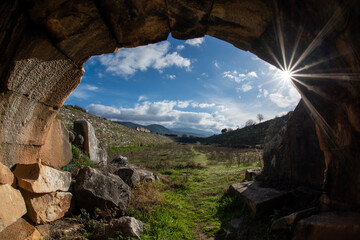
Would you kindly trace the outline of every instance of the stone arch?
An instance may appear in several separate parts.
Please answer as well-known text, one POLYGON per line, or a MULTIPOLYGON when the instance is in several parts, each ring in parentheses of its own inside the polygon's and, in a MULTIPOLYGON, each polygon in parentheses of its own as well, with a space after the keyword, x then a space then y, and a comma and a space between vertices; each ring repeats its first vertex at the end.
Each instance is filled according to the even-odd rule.
POLYGON ((210 1, 170 0, 38 0, 5 0, 0 3, 1 16, 0 25, 0 79, 0 161, 10 167, 17 163, 27 163, 35 161, 44 142, 49 127, 58 109, 81 81, 84 62, 93 55, 113 52, 124 47, 133 47, 165 40, 170 32, 177 39, 186 39, 208 35, 224 40, 245 51, 250 51, 266 61, 276 65, 274 57, 291 59, 291 50, 298 46, 294 59, 299 59, 309 46, 313 46, 315 51, 301 62, 302 67, 327 58, 329 60, 304 71, 326 74, 335 72, 344 73, 338 78, 300 78, 301 82, 294 82, 309 108, 313 108, 313 114, 316 121, 321 148, 325 154, 326 161, 329 166, 326 185, 331 197, 339 201, 345 200, 352 205, 360 205, 360 152, 358 148, 360 140, 360 127, 359 112, 360 108, 358 74, 360 69, 359 40, 359 5, 356 1, 322 0, 287 1, 283 0, 214 0, 210 1), (283 37, 284 49, 290 50, 283 55, 281 49, 280 32, 283 37))

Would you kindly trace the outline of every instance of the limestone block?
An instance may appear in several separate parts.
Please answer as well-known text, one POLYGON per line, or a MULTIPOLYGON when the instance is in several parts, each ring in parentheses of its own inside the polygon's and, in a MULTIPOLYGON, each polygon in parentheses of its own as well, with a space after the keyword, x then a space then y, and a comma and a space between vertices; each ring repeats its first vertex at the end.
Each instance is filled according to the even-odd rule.
POLYGON ((13 143, 1 143, 0 146, 0 162, 1 162, 5 165, 11 168, 17 163, 22 164, 27 164, 36 163, 38 158, 39 158, 40 146, 28 145, 19 144, 13 143))
POLYGON ((107 22, 121 47, 133 47, 166 40, 170 32, 167 11, 166 2, 162 0, 154 0, 150 1, 146 0, 132 0, 128 1, 122 0, 103 0, 99 2, 100 11, 108 13, 105 16, 107 22))
POLYGON ((248 182, 238 183, 230 186, 229 190, 239 198, 245 202, 253 212, 254 214, 259 215, 269 212, 273 211, 274 209, 282 207, 287 201, 291 200, 291 192, 286 191, 282 191, 271 188, 262 187, 260 182, 256 181, 250 181, 248 182))
POLYGON ((6 184, 13 185, 15 179, 13 174, 9 168, 4 165, 0 162, 0 184, 6 184))
POLYGON ((303 239, 310 240, 327 239, 325 240, 352 239, 360 239, 360 214, 352 212, 324 212, 299 221, 294 231, 293 240, 301 240, 303 239))
POLYGON ((51 118, 55 116, 55 112, 53 108, 48 106, 33 99, 30 99, 22 94, 11 91, 9 91, 0 94, 0 118, 2 122, 2 126, 0 129, 0 136, 3 143, 30 145, 34 145, 38 146, 43 144, 43 137, 51 123, 51 118))
POLYGON ((83 148, 89 155, 91 161, 96 164, 105 165, 107 164, 107 152, 102 148, 100 143, 95 134, 95 131, 92 125, 88 121, 84 120, 78 120, 74 122, 74 131, 80 134, 84 137, 84 141, 83 148))
POLYGON ((0 200, 1 198, 0 205, 0 232, 5 228, 15 222, 25 214, 26 214, 27 210, 26 209, 24 200, 19 190, 13 188, 9 185, 7 184, 3 184, 5 185, 0 185, 0 200))
POLYGON ((31 193, 26 191, 22 191, 22 192, 28 211, 26 215, 30 220, 37 224, 40 224, 54 221, 61 218, 68 213, 71 207, 72 195, 70 192, 57 192, 42 194, 31 193))
POLYGON ((271 226, 271 230, 274 231, 284 230, 289 229, 293 229, 294 225, 300 220, 308 217, 317 212, 315 208, 308 208, 310 209, 305 209, 291 214, 278 219, 273 222, 271 226))
POLYGON ((171 29, 171 33, 174 38, 182 39, 186 39, 200 37, 204 36, 206 32, 207 27, 207 23, 212 5, 212 1, 203 0, 199 1, 183 0, 167 0, 167 5, 169 21, 171 29))
POLYGON ((103 216, 109 216, 123 215, 126 209, 129 202, 131 193, 128 185, 119 177, 113 174, 112 174, 88 167, 83 167, 79 172, 75 186, 75 191, 77 203, 79 208, 83 208, 93 212, 97 208, 101 210, 103 216))
POLYGON ((78 66, 71 60, 56 48, 46 35, 37 29, 29 27, 28 31, 23 37, 18 47, 20 49, 14 57, 14 65, 9 74, 6 85, 9 90, 25 95, 31 100, 42 102, 49 106, 53 106, 60 107, 73 90, 77 87, 80 82, 84 70, 78 66))
POLYGON ((208 22, 208 28, 206 34, 226 41, 239 48, 246 50, 250 48, 251 42, 260 37, 261 35, 266 29, 268 25, 272 20, 272 15, 271 2, 264 0, 245 0, 241 1, 233 0, 215 0, 211 12, 208 22))
POLYGON ((18 181, 18 186, 21 188, 30 192, 39 193, 48 193, 58 191, 68 191, 70 187, 71 181, 71 173, 69 172, 62 171, 43 165, 40 163, 33 164, 17 164, 14 173, 18 181))
POLYGON ((110 53, 117 50, 117 44, 115 39, 104 22, 103 19, 94 2, 90 0, 75 0, 73 1, 68 1, 59 8, 53 10, 42 20, 42 24, 53 36, 57 45, 62 51, 79 65, 85 62, 90 56, 106 53, 110 53))
POLYGON ((20 218, 14 223, 9 226, 4 230, 0 233, 0 239, 23 240, 41 240, 43 239, 41 235, 37 230, 37 229, 22 218, 20 218))
POLYGON ((54 119, 47 134, 45 139, 45 143, 41 148, 40 153, 40 157, 43 163, 47 165, 58 169, 63 167, 69 164, 72 159, 71 145, 69 141, 69 133, 66 128, 64 124, 59 119, 54 119))

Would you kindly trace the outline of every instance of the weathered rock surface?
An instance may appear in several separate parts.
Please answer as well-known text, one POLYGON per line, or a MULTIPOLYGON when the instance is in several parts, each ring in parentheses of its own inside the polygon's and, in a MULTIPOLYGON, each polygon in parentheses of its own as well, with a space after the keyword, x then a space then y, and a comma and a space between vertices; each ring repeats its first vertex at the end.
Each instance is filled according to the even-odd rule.
POLYGON ((360 214, 351 212, 324 212, 299 221, 296 226, 293 237, 293 240, 318 240, 323 239, 330 240, 347 239, 351 240, 360 239, 360 214))
POLYGON ((139 175, 139 170, 133 168, 127 167, 120 167, 113 173, 118 176, 126 183, 130 186, 135 187, 136 187, 140 184, 141 178, 140 173, 139 175))
POLYGON ((138 169, 137 171, 140 177, 140 181, 143 181, 155 183, 155 179, 156 181, 154 174, 150 171, 142 169, 138 169))
POLYGON ((18 181, 18 186, 21 188, 30 192, 39 193, 47 193, 59 191, 63 191, 65 192, 69 190, 71 182, 71 173, 62 171, 43 165, 40 163, 36 163, 32 164, 17 164, 14 173, 18 181))
POLYGON ((120 156, 118 156, 112 160, 112 163, 122 166, 127 166, 129 163, 128 158, 124 156, 118 155, 120 156))
POLYGON ((40 153, 40 157, 43 163, 49 166, 59 169, 69 164, 72 159, 71 145, 69 141, 69 133, 66 128, 64 124, 58 119, 54 119, 47 134, 45 140, 45 144, 41 148, 40 153))
POLYGON ((21 191, 24 198, 26 205, 28 211, 26 215, 30 220, 37 224, 40 224, 54 221, 61 218, 67 214, 71 210, 71 206, 73 195, 69 192, 57 192, 41 194, 26 192, 28 191, 21 191))
POLYGON ((89 155, 91 161, 96 164, 105 165, 107 164, 107 152, 101 146, 99 141, 96 137, 95 132, 93 127, 88 121, 84 120, 78 120, 74 122, 74 131, 80 134, 84 137, 84 141, 83 148, 89 155))
POLYGON ((97 208, 102 211, 102 215, 109 216, 123 215, 126 209, 130 199, 130 195, 131 195, 129 186, 119 177, 115 175, 108 173, 103 172, 99 170, 88 167, 85 167, 80 170, 78 175, 75 187, 75 191, 78 207, 93 211, 97 208))
POLYGON ((19 190, 13 188, 9 185, 7 184, 3 184, 5 185, 0 185, 0 200, 1 198, 0 205, 0 232, 5 228, 17 221, 20 218, 27 212, 24 200, 19 190))
POLYGON ((7 184, 11 185, 15 184, 15 178, 13 174, 9 168, 4 165, 0 162, 0 184, 7 184))
POLYGON ((245 173, 245 180, 251 181, 249 180, 254 180, 256 176, 260 174, 262 170, 262 168, 256 168, 252 169, 247 169, 245 173))
POLYGON ((107 238, 115 237, 117 230, 121 232, 126 236, 140 239, 141 234, 143 233, 144 223, 132 217, 124 216, 118 219, 112 219, 107 226, 106 226, 104 230, 100 231, 97 235, 102 237, 102 238, 106 237, 107 238))
POLYGON ((11 239, 12 240, 41 240, 43 239, 41 235, 37 230, 37 229, 22 218, 19 218, 16 222, 7 227, 6 229, 1 232, 0 233, 0 239, 3 240, 11 239))
POLYGON ((271 228, 272 231, 284 230, 288 229, 292 229, 298 221, 304 218, 306 218, 316 213, 316 209, 315 208, 311 208, 309 209, 305 209, 301 211, 296 212, 289 215, 276 220, 272 223, 271 228))
POLYGON ((261 183, 257 181, 249 181, 251 182, 246 182, 234 184, 230 186, 229 191, 231 192, 241 200, 245 201, 254 214, 259 215, 266 213, 278 208, 282 207, 285 203, 291 199, 291 193, 288 191, 282 191, 271 188, 261 187, 261 183))
POLYGON ((263 174, 267 178, 267 182, 275 184, 295 186, 306 185, 320 189, 323 183, 323 179, 325 167, 324 155, 320 149, 318 140, 315 129, 315 125, 307 111, 303 101, 300 101, 293 114, 286 125, 286 127, 275 136, 270 142, 265 145, 263 154, 264 164, 263 174))
POLYGON ((138 1, 128 1, 125 5, 123 1, 111 0, 103 0, 100 4, 100 12, 106 12, 105 19, 115 36, 120 47, 133 47, 166 40, 170 32, 168 19, 167 17, 166 2, 161 0, 146 1, 142 0, 138 1))

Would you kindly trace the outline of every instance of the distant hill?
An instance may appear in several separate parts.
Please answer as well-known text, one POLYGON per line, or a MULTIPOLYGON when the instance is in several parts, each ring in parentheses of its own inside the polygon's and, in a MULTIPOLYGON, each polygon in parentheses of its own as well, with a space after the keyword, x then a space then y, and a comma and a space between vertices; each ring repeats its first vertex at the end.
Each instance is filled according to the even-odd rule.
POLYGON ((131 122, 118 122, 120 123, 131 128, 135 129, 138 127, 142 127, 150 130, 151 132, 160 134, 165 135, 167 134, 172 135, 182 136, 184 135, 188 136, 201 137, 207 137, 211 135, 212 135, 212 133, 200 130, 189 128, 179 128, 169 129, 163 126, 158 124, 154 124, 146 126, 138 124, 131 122))
POLYGON ((218 144, 223 146, 232 147, 260 146, 261 146, 266 142, 270 140, 276 133, 280 131, 282 127, 284 127, 286 123, 292 115, 293 112, 289 112, 289 113, 281 117, 279 117, 260 123, 250 126, 228 132, 219 135, 215 135, 207 138, 202 141, 202 142, 210 144, 218 144))
POLYGON ((208 137, 214 134, 211 132, 201 130, 190 128, 171 128, 171 130, 179 134, 176 135, 180 136, 184 135, 184 134, 188 136, 203 137, 208 137))

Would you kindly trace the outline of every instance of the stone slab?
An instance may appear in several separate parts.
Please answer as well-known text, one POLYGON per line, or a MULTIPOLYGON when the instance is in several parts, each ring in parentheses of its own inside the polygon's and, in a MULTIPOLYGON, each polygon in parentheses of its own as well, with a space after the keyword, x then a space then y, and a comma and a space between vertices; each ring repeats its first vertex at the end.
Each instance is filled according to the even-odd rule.
POLYGON ((229 191, 235 194, 239 199, 243 200, 247 204, 254 214, 259 215, 266 213, 278 208, 282 207, 291 197, 291 192, 287 191, 282 191, 271 188, 262 187, 261 182, 255 181, 248 181, 250 182, 237 183, 230 186, 229 191))

